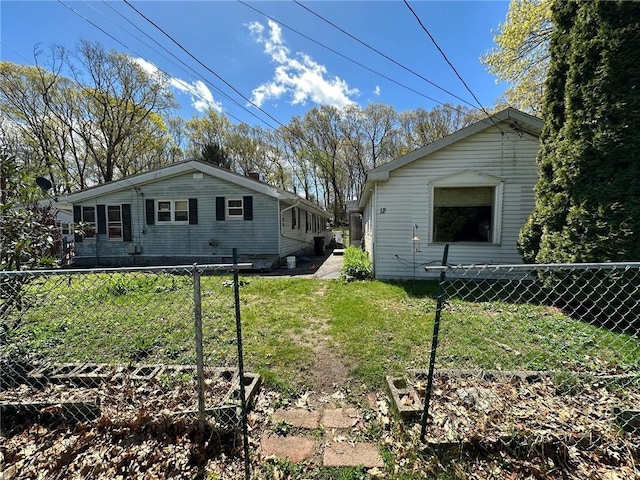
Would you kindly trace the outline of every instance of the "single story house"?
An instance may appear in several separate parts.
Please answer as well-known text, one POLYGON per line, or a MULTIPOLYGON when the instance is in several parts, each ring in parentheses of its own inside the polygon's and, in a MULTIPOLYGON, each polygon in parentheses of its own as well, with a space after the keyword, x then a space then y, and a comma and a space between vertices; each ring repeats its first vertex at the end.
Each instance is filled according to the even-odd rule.
POLYGON ((260 181, 254 176, 248 177, 196 160, 187 160, 152 171, 93 187, 67 196, 64 200, 73 205, 73 223, 82 226, 84 234, 75 236, 75 266, 127 266, 205 264, 232 263, 233 248, 237 249, 240 263, 253 263, 255 269, 266 270, 278 265, 286 257, 310 251, 319 244, 315 237, 323 237, 324 245, 331 238, 326 228, 329 215, 324 210, 295 194, 275 188, 260 181))
POLYGON ((448 264, 519 264, 523 261, 516 247, 519 232, 534 207, 534 186, 537 181, 537 157, 542 120, 511 108, 507 108, 434 142, 368 172, 365 186, 355 212, 361 214, 362 230, 362 244, 372 258, 375 277, 381 279, 410 279, 428 275, 423 268, 428 265, 441 265, 445 243, 449 245, 448 264))

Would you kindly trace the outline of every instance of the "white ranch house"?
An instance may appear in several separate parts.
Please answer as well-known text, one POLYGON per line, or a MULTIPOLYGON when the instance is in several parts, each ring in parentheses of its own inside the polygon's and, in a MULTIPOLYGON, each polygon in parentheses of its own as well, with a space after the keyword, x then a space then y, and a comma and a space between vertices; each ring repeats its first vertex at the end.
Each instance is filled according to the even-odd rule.
POLYGON ((541 120, 511 108, 507 108, 426 146, 370 171, 356 211, 362 216, 362 241, 373 262, 375 277, 379 279, 408 279, 427 276, 423 266, 441 264, 445 244, 450 244, 448 264, 520 264, 522 259, 516 248, 519 231, 534 207, 534 186, 537 180, 537 155, 542 124, 541 120))

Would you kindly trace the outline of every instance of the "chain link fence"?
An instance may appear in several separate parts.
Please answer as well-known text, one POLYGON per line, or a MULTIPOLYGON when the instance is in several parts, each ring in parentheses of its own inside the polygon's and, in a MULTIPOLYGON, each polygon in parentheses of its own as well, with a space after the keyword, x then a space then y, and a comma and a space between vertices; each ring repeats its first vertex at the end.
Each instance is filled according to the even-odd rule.
POLYGON ((425 401, 422 419, 422 439, 437 444, 461 445, 487 452, 508 450, 519 456, 534 454, 545 458, 551 466, 562 469, 573 464, 606 464, 632 468, 639 460, 640 440, 640 263, 604 264, 427 267, 427 272, 440 277, 440 288, 429 370, 414 370, 413 385, 425 401))
POLYGON ((186 477, 196 472, 213 452, 240 446, 238 433, 243 429, 246 446, 246 392, 256 391, 260 377, 243 372, 237 280, 238 265, 104 270, 60 270, 44 272, 0 272, 0 452, 0 476, 7 478, 115 478, 119 475, 133 478, 186 477))

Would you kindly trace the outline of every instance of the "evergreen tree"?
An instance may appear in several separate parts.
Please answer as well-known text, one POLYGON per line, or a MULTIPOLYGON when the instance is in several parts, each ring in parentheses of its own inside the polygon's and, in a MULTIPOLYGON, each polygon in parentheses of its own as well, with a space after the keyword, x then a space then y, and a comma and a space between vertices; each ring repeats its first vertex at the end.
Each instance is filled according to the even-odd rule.
POLYGON ((637 59, 640 48, 640 3, 620 1, 558 1, 553 5, 553 22, 556 27, 550 45, 551 56, 543 114, 545 122, 541 138, 542 146, 538 157, 539 179, 535 189, 536 207, 521 232, 519 246, 525 261, 543 263, 566 262, 596 262, 640 260, 640 138, 640 63, 637 59))
POLYGON ((229 170, 231 169, 232 165, 226 153, 223 148, 219 145, 215 143, 206 143, 202 149, 199 159, 204 162, 216 166, 229 170))

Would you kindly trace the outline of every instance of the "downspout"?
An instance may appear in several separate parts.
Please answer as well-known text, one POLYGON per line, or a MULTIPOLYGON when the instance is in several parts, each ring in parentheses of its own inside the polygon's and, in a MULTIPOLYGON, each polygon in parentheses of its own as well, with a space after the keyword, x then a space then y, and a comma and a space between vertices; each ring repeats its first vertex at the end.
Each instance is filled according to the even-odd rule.
POLYGON ((301 202, 297 201, 296 202, 296 203, 290 206, 285 208, 280 211, 279 224, 280 234, 281 236, 299 241, 299 238, 295 237, 292 236, 284 233, 283 228, 282 216, 284 212, 290 210, 299 206, 301 202))
POLYGON ((94 203, 95 235, 95 250, 96 266, 99 266, 99 235, 98 230, 99 232, 98 221, 98 204, 94 203))

